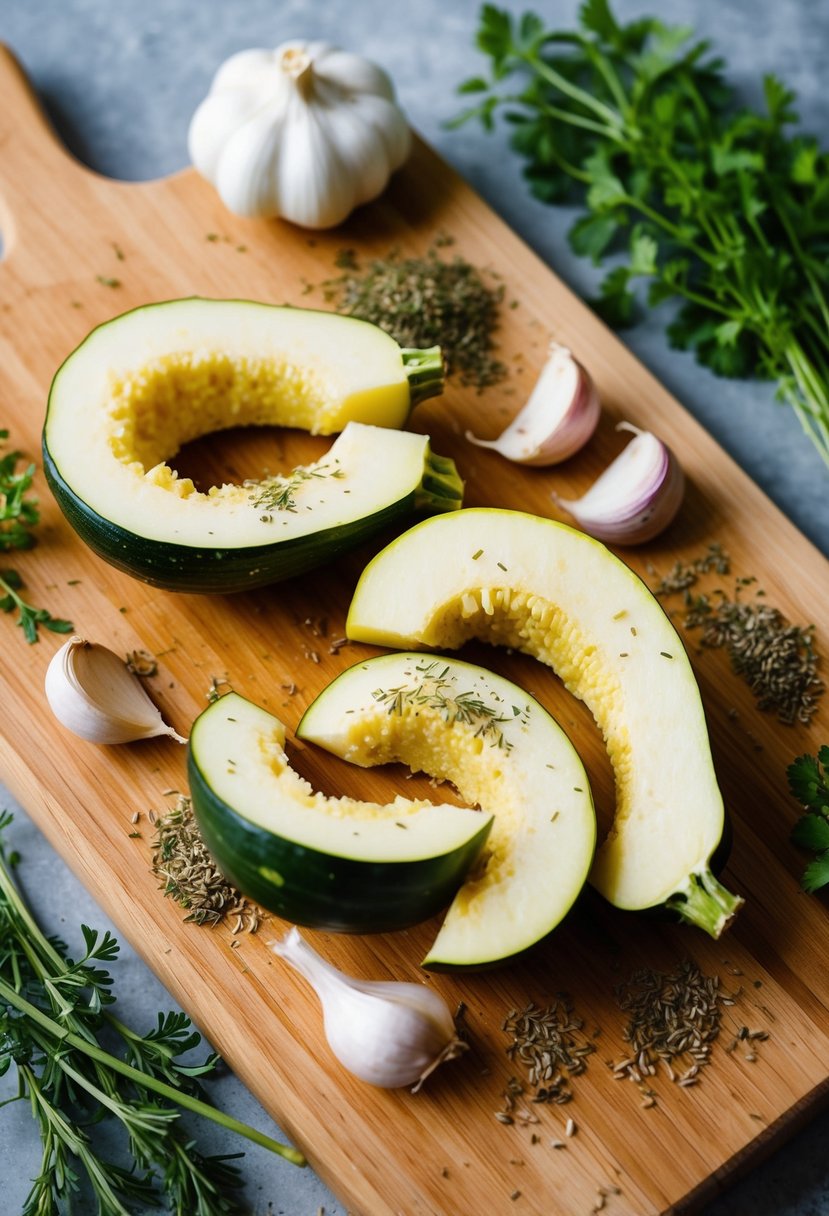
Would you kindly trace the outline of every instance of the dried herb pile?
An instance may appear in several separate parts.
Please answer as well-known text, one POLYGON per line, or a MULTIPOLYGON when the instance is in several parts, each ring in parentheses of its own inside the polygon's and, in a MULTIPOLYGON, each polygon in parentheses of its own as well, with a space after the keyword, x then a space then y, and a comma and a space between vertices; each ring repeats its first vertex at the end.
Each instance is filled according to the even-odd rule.
POLYGON ((817 673, 819 657, 814 645, 814 628, 791 624, 781 612, 764 601, 764 591, 758 589, 751 600, 743 598, 746 589, 757 581, 753 578, 738 578, 731 594, 719 588, 710 593, 690 594, 700 576, 713 571, 722 575, 730 572, 730 559, 720 546, 712 545, 704 555, 688 564, 677 562, 669 574, 652 589, 659 598, 682 593, 686 611, 682 624, 688 630, 701 630, 700 643, 705 648, 724 648, 730 659, 733 670, 748 683, 761 711, 775 712, 781 724, 810 723, 825 685, 817 673))
POLYGON ((339 312, 376 324, 392 336, 403 348, 440 345, 449 374, 458 373, 461 382, 481 389, 499 382, 506 376, 506 366, 495 357, 493 335, 499 324, 499 310, 504 292, 503 284, 488 285, 481 272, 458 254, 446 261, 438 251, 452 240, 444 238, 433 245, 424 256, 403 258, 394 250, 384 258, 372 260, 363 268, 350 250, 340 254, 338 263, 344 273, 324 284, 327 298, 334 301, 339 312))
POLYGON ((664 973, 643 969, 634 972, 628 981, 615 989, 619 1006, 629 1016, 623 1035, 631 1048, 630 1055, 612 1065, 615 1079, 629 1079, 643 1087, 643 1105, 653 1106, 657 1097, 648 1085, 648 1078, 655 1076, 660 1063, 670 1080, 684 1087, 696 1084, 701 1069, 710 1063, 711 1046, 720 1033, 723 1005, 734 1005, 734 998, 721 992, 719 977, 703 975, 695 963, 685 960, 674 972, 664 973))
MULTIPOLYGON (((572 1001, 565 993, 551 1004, 542 1008, 531 1002, 520 1010, 512 1009, 502 1024, 502 1029, 512 1037, 505 1051, 509 1058, 523 1067, 526 1083, 531 1091, 530 1102, 564 1104, 572 1100, 571 1078, 586 1071, 588 1058, 596 1049, 595 1044, 584 1032, 584 1021, 575 1015, 572 1001)), ((515 1102, 526 1094, 525 1084, 516 1077, 510 1077, 504 1096, 504 1108, 495 1114, 499 1122, 535 1121, 515 1102)))
POLYGON ((184 920, 213 926, 223 921, 233 921, 233 933, 244 931, 255 933, 259 925, 260 913, 225 878, 216 865, 203 840, 188 797, 179 793, 173 808, 155 820, 155 838, 153 842, 152 871, 162 882, 164 893, 189 911, 184 920))

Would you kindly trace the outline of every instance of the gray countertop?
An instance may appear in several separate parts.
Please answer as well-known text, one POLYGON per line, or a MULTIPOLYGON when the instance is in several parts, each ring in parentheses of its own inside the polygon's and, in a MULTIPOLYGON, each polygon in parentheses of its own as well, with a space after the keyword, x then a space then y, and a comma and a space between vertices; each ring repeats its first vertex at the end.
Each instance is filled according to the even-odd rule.
MULTIPOLYGON (((162 176, 187 164, 186 127, 218 64, 233 51, 252 46, 270 46, 292 37, 323 37, 378 61, 390 72, 411 122, 561 276, 583 295, 593 290, 598 272, 568 251, 565 236, 570 216, 530 198, 502 128, 490 136, 471 126, 450 133, 442 124, 460 108, 454 86, 484 66, 472 43, 479 5, 476 0, 413 0, 404 8, 382 0, 203 0, 198 4, 182 0, 41 0, 37 4, 6 0, 0 4, 0 36, 22 61, 61 135, 79 158, 102 173, 129 180, 162 176)), ((649 317, 623 339, 825 554, 829 552, 828 472, 801 433, 792 412, 774 403, 770 385, 716 379, 666 343, 661 319, 649 317)), ((829 6, 789 0, 662 0, 660 4, 619 0, 615 6, 623 19, 655 10, 669 23, 690 24, 729 60, 729 77, 747 101, 758 101, 762 74, 773 71, 798 91, 803 126, 820 134, 829 126, 829 104, 824 84, 826 48, 829 44, 829 6)), ((829 1171, 825 1147, 829 1116, 819 1116, 801 1134, 705 1210, 705 1215, 812 1216, 829 1211, 829 1171)), ((14 846, 24 857, 20 875, 40 921, 49 931, 74 937, 81 922, 103 927, 108 921, 19 809, 15 808, 14 846)), ((327 1216, 342 1216, 344 1211, 318 1179, 208 1126, 197 1131, 210 1152, 247 1152, 243 1165, 251 1209, 259 1216, 312 1216, 322 1206, 327 1216)), ((0 1214, 18 1214, 37 1168, 37 1138, 28 1108, 18 1102, 0 1113, 0 1214)), ((115 970, 121 1017, 137 1027, 149 1025, 171 998, 126 944, 115 970)), ((238 1081, 228 1073, 210 1090, 218 1106, 273 1133, 272 1122, 238 1081)), ((553 26, 573 25, 576 0, 545 0, 534 5, 553 26)), ((8 1077, 0 1083, 0 1101, 11 1093, 8 1077)), ((93 1205, 82 1201, 75 1211, 92 1216, 93 1205)), ((0 805, 14 805, 0 785, 0 805)))

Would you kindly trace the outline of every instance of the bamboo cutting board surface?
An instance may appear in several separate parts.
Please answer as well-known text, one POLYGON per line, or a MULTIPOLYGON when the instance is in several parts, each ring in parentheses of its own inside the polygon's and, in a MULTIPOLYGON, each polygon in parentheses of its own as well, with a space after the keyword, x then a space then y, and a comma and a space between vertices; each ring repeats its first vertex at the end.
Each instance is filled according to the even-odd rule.
MULTIPOLYGON (((810 726, 784 727, 758 710, 721 651, 692 652, 735 839, 725 882, 747 900, 733 931, 716 943, 690 928, 614 911, 588 892, 566 924, 522 962, 497 972, 427 977, 418 968, 438 922, 395 935, 355 938, 308 934, 333 963, 367 978, 425 979, 454 1003, 465 1002, 472 1050, 434 1075, 420 1094, 374 1090, 348 1077, 327 1054, 316 998, 266 947, 286 927, 274 917, 232 951, 230 932, 183 924, 180 908, 163 899, 149 870, 150 830, 131 838, 133 812, 165 808, 164 790, 183 786, 184 751, 168 740, 106 750, 78 742, 54 723, 42 693, 44 669, 62 639, 49 635, 29 649, 9 619, 2 621, 0 776, 174 995, 350 1209, 362 1215, 590 1213, 602 1187, 608 1216, 641 1216, 691 1208, 809 1115, 829 1090, 829 970, 821 963, 827 904, 797 888, 805 857, 788 842, 797 811, 786 791, 785 768, 792 758, 829 739, 829 697, 810 726), (701 1083, 685 1090, 656 1077, 657 1105, 646 1110, 635 1084, 614 1080, 607 1063, 626 1054, 614 987, 640 965, 668 970, 687 957, 741 992, 701 1083), (505 1126, 494 1120, 511 1074, 501 1022, 511 1007, 548 1003, 565 989, 598 1047, 568 1106, 534 1106, 538 1124, 505 1126), (754 1063, 725 1049, 739 1025, 770 1032, 754 1063), (579 1129, 563 1151, 552 1148, 570 1115, 579 1129)), ((444 396, 417 408, 412 426, 431 434, 434 450, 455 457, 467 482, 466 504, 504 506, 556 517, 550 491, 576 497, 622 446, 613 426, 622 417, 657 432, 680 454, 690 483, 684 510, 665 538, 624 558, 647 579, 719 541, 731 555, 734 576, 756 576, 773 604, 798 623, 815 622, 819 646, 829 647, 829 567, 824 559, 627 351, 451 170, 422 144, 384 197, 335 233, 309 235, 287 224, 236 220, 192 171, 153 183, 123 184, 98 177, 74 162, 56 142, 11 54, 0 53, 0 224, 6 251, 0 270, 0 422, 25 454, 36 459, 49 382, 57 366, 95 324, 140 303, 193 294, 323 306, 321 293, 306 290, 333 275, 336 251, 348 246, 362 255, 425 251, 439 232, 455 237, 454 251, 502 276, 507 292, 498 352, 511 368, 508 385, 478 394, 451 381, 444 396), (606 408, 600 432, 589 448, 557 471, 524 471, 464 442, 465 427, 493 436, 526 398, 554 337, 589 365, 606 408)), ((74 621, 77 631, 122 653, 141 647, 163 657, 150 689, 165 715, 184 734, 204 703, 211 676, 227 677, 240 693, 276 712, 293 731, 305 706, 339 671, 374 651, 355 644, 330 653, 368 549, 294 583, 243 596, 205 599, 153 590, 105 566, 75 539, 39 478, 43 519, 37 549, 14 558, 33 600, 74 621)), ((613 800, 609 766, 595 725, 545 667, 504 652, 470 647, 467 655, 522 683, 558 717, 584 757, 604 826, 613 800)), ((330 441, 263 430, 199 443, 181 458, 202 475, 244 477, 318 458, 330 441)), ((380 800, 422 788, 401 773, 355 770, 310 748, 293 747, 296 766, 319 788, 380 800)))

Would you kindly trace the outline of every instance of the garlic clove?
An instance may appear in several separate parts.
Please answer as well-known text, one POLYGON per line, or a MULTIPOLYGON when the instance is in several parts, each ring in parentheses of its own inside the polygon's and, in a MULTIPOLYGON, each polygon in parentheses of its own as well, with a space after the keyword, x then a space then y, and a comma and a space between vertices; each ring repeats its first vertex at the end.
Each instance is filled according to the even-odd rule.
POLYGON ((166 724, 137 677, 129 671, 124 661, 106 647, 72 636, 53 656, 46 673, 45 692, 53 713, 64 726, 77 736, 91 742, 108 745, 167 735, 182 743, 187 743, 172 727, 166 724))
POLYGON ((566 510, 586 532, 600 540, 630 545, 644 543, 661 533, 675 518, 684 497, 685 481, 681 466, 671 450, 658 437, 623 421, 615 429, 630 431, 635 437, 580 499, 569 500, 553 495, 555 503, 566 510))
POLYGON ((514 462, 537 467, 552 465, 566 460, 586 444, 596 429, 600 414, 600 404, 597 392, 589 374, 566 347, 552 343, 547 361, 526 404, 505 431, 495 440, 481 440, 468 430, 465 438, 478 446, 493 449, 514 462))
POLYGON ((329 1047, 343 1066, 360 1079, 377 1087, 392 1088, 413 1085, 415 1093, 424 1080, 439 1064, 460 1054, 468 1046, 458 1038, 451 1012, 442 997, 424 984, 392 981, 363 981, 347 975, 323 959, 301 936, 297 928, 293 926, 284 938, 269 947, 302 974, 315 990, 322 1004, 324 1028, 329 1047))

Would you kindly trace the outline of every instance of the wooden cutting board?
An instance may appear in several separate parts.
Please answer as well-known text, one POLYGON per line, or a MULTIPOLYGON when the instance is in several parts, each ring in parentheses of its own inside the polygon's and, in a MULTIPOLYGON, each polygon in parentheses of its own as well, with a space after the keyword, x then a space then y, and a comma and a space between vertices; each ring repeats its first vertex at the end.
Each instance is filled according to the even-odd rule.
MULTIPOLYGON (((274 918, 232 950, 230 933, 183 924, 180 909, 162 897, 149 870, 150 834, 145 813, 184 781, 184 750, 168 740, 106 750, 79 743, 54 723, 42 693, 44 670, 60 639, 51 635, 29 648, 10 619, 2 619, 0 776, 174 995, 350 1209, 359 1214, 589 1213, 603 1187, 607 1216, 641 1216, 693 1207, 812 1113, 829 1086, 829 971, 821 960, 827 933, 826 902, 798 891, 804 856, 788 842, 797 811, 786 791, 785 768, 793 757, 829 739, 829 697, 810 727, 784 727, 759 711, 722 652, 693 653, 735 838, 726 882, 747 900, 734 930, 717 944, 692 929, 614 911, 589 892, 566 924, 519 966, 483 974, 425 977, 418 968, 437 923, 395 935, 360 938, 308 935, 334 963, 364 977, 424 978, 454 1003, 464 1001, 473 1050, 435 1075, 420 1095, 371 1089, 351 1079, 328 1056, 315 997, 266 948, 285 926, 274 918), (669 969, 688 956, 731 988, 743 987, 700 1085, 682 1089, 658 1076, 656 1106, 645 1108, 636 1085, 614 1079, 606 1063, 624 1057, 623 1020, 613 988, 639 966, 669 969), (568 1106, 532 1106, 539 1123, 504 1125, 493 1118, 512 1073, 501 1020, 529 1000, 545 1006, 564 988, 598 1047, 568 1106), (740 1024, 770 1032, 753 1062, 726 1048, 740 1024), (564 1150, 552 1148, 570 1115, 579 1128, 564 1150), (142 811, 139 838, 130 821, 142 811)), ((13 57, 0 55, 0 224, 6 248, 0 271, 0 424, 36 460, 48 386, 56 367, 94 325, 136 304, 194 294, 324 306, 321 292, 306 289, 332 275, 337 250, 423 252, 440 232, 456 238, 455 251, 503 278, 506 294, 499 348, 510 369, 508 385, 479 394, 452 381, 443 397, 418 408, 412 425, 431 434, 434 450, 455 457, 467 481, 467 501, 556 515, 550 494, 579 494, 622 446, 613 426, 621 417, 658 432, 679 452, 690 482, 682 516, 662 541, 624 556, 647 579, 718 540, 732 556, 734 576, 757 576, 770 602, 800 624, 815 621, 819 646, 829 647, 828 564, 636 360, 446 165, 422 144, 384 197, 335 233, 311 235, 282 222, 244 222, 227 214, 211 188, 189 171, 161 181, 130 185, 103 179, 74 162, 56 142, 13 57), (598 438, 559 471, 524 471, 464 442, 465 427, 493 436, 529 393, 552 337, 571 346, 593 372, 606 408, 598 438)), ((141 647, 163 656, 151 691, 168 718, 185 733, 215 675, 283 717, 291 730, 316 692, 371 648, 350 645, 330 654, 367 550, 298 582, 234 598, 201 599, 153 590, 105 566, 75 539, 39 478, 43 517, 37 549, 14 558, 34 602, 72 619, 80 632, 122 653, 141 647)), ((613 801, 609 767, 596 727, 547 670, 527 659, 471 647, 470 654, 528 687, 559 718, 584 756, 604 824, 613 801)), ((185 457, 205 475, 245 476, 319 457, 328 442, 303 436, 253 432, 201 443, 185 457)), ((417 786, 401 774, 356 770, 309 748, 295 750, 296 765, 318 787, 382 799, 417 786)))

